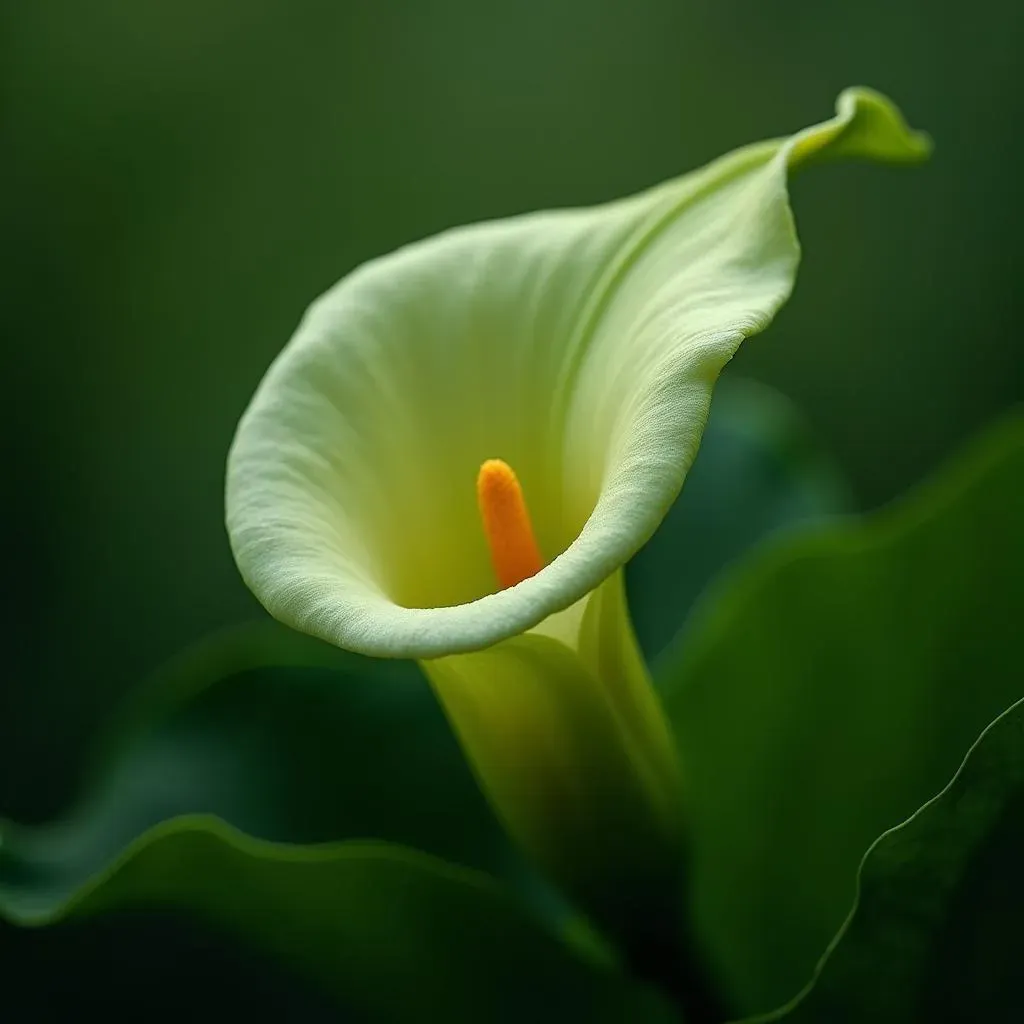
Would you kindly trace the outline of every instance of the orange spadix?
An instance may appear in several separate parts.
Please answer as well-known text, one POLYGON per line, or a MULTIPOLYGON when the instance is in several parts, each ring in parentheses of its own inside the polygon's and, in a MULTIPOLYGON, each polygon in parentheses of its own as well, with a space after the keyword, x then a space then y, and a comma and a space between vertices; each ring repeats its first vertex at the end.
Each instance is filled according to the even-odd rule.
POLYGON ((511 587, 540 572, 544 564, 536 542, 521 486, 514 472, 508 464, 499 459, 488 459, 481 465, 477 480, 477 493, 480 512, 491 555, 496 577, 502 588, 511 587))

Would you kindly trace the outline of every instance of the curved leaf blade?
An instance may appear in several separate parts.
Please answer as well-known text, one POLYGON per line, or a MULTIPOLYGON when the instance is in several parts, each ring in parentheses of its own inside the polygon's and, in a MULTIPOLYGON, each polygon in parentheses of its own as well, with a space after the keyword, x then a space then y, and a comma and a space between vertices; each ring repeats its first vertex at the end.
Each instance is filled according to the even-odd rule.
POLYGON ((28 838, 9 834, 0 850, 0 909, 18 924, 39 925, 130 907, 186 909, 212 927, 265 950, 338 999, 380 1021, 518 1021, 528 1016, 554 1020, 569 1012, 591 1021, 672 1020, 659 998, 585 959, 549 932, 487 877, 390 844, 353 842, 305 847, 254 841, 213 818, 193 817, 166 822, 139 838, 111 867, 85 882, 47 868, 28 838))
POLYGON ((518 860, 476 784, 438 704, 419 670, 412 663, 378 662, 348 654, 268 620, 216 634, 162 668, 112 725, 83 787, 81 802, 62 820, 33 830, 35 844, 80 877, 100 870, 141 833, 170 818, 197 813, 214 815, 247 833, 268 840, 305 844, 351 839, 378 839, 402 844, 493 873, 519 870, 518 860))
POLYGON ((851 906, 859 860, 876 836, 902 821, 944 786, 981 730, 1022 694, 1014 644, 1016 615, 1024 603, 1024 488, 1024 417, 1016 416, 977 443, 957 464, 910 498, 863 521, 836 525, 772 546, 723 580, 694 617, 681 658, 662 677, 667 708, 675 727, 688 783, 694 845, 692 913, 717 973, 741 1012, 767 1012, 800 991, 851 906))
POLYGON ((901 825, 882 835, 867 852, 860 868, 857 904, 820 965, 808 994, 794 1006, 762 1020, 861 1022, 896 1024, 909 1021, 1014 1020, 1024 1016, 1024 990, 1020 982, 1020 932, 1024 914, 1024 759, 1024 701, 1020 701, 995 720, 978 739, 957 775, 944 790, 901 825))

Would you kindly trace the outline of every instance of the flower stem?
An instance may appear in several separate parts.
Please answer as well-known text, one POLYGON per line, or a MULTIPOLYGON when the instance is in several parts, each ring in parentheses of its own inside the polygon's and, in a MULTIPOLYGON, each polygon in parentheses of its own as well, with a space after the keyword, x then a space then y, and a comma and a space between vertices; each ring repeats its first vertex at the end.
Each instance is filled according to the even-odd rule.
POLYGON ((671 920, 659 915, 650 922, 653 926, 633 934, 625 952, 627 964, 635 976, 659 988, 679 1007, 685 1024, 723 1024, 731 1016, 723 998, 714 985, 702 957, 691 939, 671 920))

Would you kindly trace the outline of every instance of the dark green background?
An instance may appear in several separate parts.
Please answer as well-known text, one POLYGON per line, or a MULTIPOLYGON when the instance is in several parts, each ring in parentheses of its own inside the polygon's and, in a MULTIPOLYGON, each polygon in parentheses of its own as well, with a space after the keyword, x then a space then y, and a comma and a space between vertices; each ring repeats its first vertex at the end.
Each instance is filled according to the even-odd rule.
POLYGON ((794 299, 769 333, 748 344, 729 371, 772 382, 796 398, 849 471, 862 506, 882 502, 938 463, 953 443, 1021 396, 1019 253, 1024 92, 1017 66, 1024 41, 1019 5, 988 0, 958 6, 899 0, 846 4, 629 0, 397 3, 308 0, 3 1, 0 7, 2 323, 5 363, 3 412, 5 680, 0 701, 0 812, 31 821, 51 814, 69 795, 84 745, 117 697, 166 656, 212 628, 257 614, 231 563, 222 525, 222 467, 233 427, 259 377, 312 298, 358 262, 452 224, 537 208, 611 199, 697 165, 732 147, 824 119, 841 87, 860 82, 888 92, 938 143, 932 163, 923 169, 827 168, 808 175, 793 190, 807 258, 794 299))

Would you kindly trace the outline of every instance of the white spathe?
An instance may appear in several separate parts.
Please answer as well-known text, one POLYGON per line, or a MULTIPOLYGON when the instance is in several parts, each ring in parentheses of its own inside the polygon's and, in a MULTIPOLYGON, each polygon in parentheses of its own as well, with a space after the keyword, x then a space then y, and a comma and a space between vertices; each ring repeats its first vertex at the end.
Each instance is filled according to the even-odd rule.
POLYGON ((452 230, 363 265, 314 303, 258 389, 238 428, 227 465, 227 523, 235 558, 248 585, 274 617, 341 647, 369 655, 425 659, 478 650, 522 633, 585 597, 626 562, 653 533, 677 495, 698 448, 715 380, 743 339, 765 328, 792 288, 800 254, 787 195, 788 173, 810 158, 855 156, 909 162, 927 155, 928 140, 909 131, 890 101, 863 88, 843 92, 834 118, 791 137, 746 147, 703 168, 634 197, 594 208, 542 213, 452 230), (482 461, 495 457, 508 461, 521 480, 547 567, 519 585, 497 593, 476 503, 475 479, 482 461))

